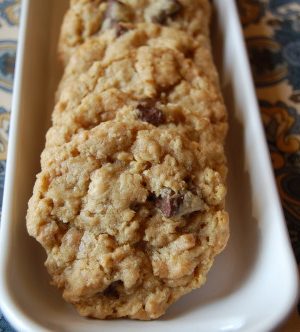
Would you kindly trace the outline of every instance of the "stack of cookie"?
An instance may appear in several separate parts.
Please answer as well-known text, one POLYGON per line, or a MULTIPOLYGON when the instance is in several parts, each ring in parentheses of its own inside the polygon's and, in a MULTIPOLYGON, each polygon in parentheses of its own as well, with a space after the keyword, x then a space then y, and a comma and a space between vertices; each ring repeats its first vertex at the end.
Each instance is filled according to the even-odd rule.
POLYGON ((63 22, 59 46, 59 52, 65 66, 64 74, 57 91, 57 101, 41 158, 41 171, 38 175, 28 210, 27 221, 28 232, 40 242, 47 252, 46 266, 52 278, 52 283, 62 290, 64 299, 74 305, 81 315, 104 319, 122 317, 145 320, 158 318, 178 298, 203 284, 215 257, 225 246, 229 235, 227 214, 224 210, 226 163, 224 152, 224 141, 227 129, 227 116, 218 83, 218 78, 212 59, 209 37, 210 5, 208 0, 72 0, 63 22))

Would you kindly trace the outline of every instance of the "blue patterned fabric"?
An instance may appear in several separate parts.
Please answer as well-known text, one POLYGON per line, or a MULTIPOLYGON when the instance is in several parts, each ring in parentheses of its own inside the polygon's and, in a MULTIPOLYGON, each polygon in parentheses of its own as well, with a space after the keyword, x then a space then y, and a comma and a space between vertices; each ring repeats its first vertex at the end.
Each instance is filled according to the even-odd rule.
POLYGON ((300 1, 284 0, 268 0, 263 1, 247 0, 238 0, 253 75, 257 90, 262 116, 273 164, 273 166, 291 240, 298 263, 300 263, 300 1))
POLYGON ((18 0, 0 0, 0 16, 5 23, 10 26, 14 25, 18 25, 20 10, 20 5, 18 0))
MULTIPOLYGON (((254 80, 267 140, 271 156, 273 167, 291 241, 298 264, 300 264, 300 0, 237 0, 245 37, 254 80)), ((295 309, 287 323, 287 327, 283 328, 284 331, 300 331, 299 311, 295 309)))
POLYGON ((14 75, 14 71, 16 52, 16 41, 14 40, 0 40, 0 89, 4 89, 3 90, 11 93, 12 92, 12 88, 14 75))
POLYGON ((13 329, 5 319, 0 311, 0 332, 9 332, 14 331, 13 329))

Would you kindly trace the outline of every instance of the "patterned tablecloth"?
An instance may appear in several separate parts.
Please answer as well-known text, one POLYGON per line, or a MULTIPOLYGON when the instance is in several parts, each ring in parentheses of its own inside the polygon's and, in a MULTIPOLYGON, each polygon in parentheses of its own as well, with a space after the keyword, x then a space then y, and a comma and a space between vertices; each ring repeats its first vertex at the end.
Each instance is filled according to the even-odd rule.
MULTIPOLYGON (((300 264, 300 0, 237 0, 250 60, 266 136, 268 142, 279 192, 284 210, 291 241, 298 264, 300 264)), ((2 199, 6 160, 12 89, 20 8, 20 0, 0 0, 0 212, 2 205, 2 199)), ((300 331, 299 305, 291 315, 284 325, 280 327, 278 331, 300 331)), ((0 312, 0 332, 13 331, 0 312)))

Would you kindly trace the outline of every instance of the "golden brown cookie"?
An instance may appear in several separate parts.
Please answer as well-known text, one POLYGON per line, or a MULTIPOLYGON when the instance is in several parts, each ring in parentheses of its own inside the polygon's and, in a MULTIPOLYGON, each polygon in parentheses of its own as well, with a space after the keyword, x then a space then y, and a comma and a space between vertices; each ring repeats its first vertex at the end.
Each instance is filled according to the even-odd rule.
POLYGON ((202 35, 208 36, 211 11, 210 5, 208 0, 112 0, 71 0, 69 9, 65 16, 62 27, 59 45, 59 53, 65 65, 76 48, 91 37, 97 35, 107 29, 114 29, 117 35, 121 35, 127 31, 126 23, 134 24, 146 22, 165 26, 169 26, 186 32, 195 39, 202 35))
POLYGON ((47 133, 46 147, 41 156, 41 171, 37 177, 27 215, 27 227, 29 234, 37 239, 47 252, 46 266, 55 286, 62 290, 64 299, 74 305, 81 315, 103 319, 123 317, 145 320, 158 318, 180 297, 203 284, 216 255, 225 247, 229 235, 228 216, 224 209, 226 189, 225 183, 227 168, 224 152, 224 142, 227 130, 227 116, 211 54, 208 30, 210 11, 208 0, 108 0, 71 0, 71 6, 64 20, 60 40, 60 52, 67 65, 56 95, 57 100, 52 118, 53 125, 47 133))
POLYGON ((123 122, 114 120, 102 123, 94 129, 83 131, 72 137, 71 141, 60 146, 46 149, 42 156, 42 170, 37 179, 29 206, 27 218, 28 232, 43 245, 48 255, 46 264, 54 285, 62 289, 65 300, 74 304, 81 315, 102 318, 128 317, 142 320, 158 318, 178 298, 203 284, 215 257, 224 247, 228 238, 228 218, 224 208, 225 187, 223 177, 218 171, 217 163, 225 165, 224 155, 222 149, 210 151, 208 145, 189 140, 186 136, 179 134, 176 128, 160 128, 145 122, 137 121, 123 122))
POLYGON ((53 115, 53 126, 47 134, 47 146, 59 145, 69 141, 79 130, 90 129, 103 122, 117 118, 122 121, 131 121, 138 120, 148 122, 155 126, 168 127, 177 127, 179 131, 186 133, 192 141, 202 140, 204 136, 207 142, 223 142, 227 128, 227 115, 219 89, 217 75, 211 57, 210 49, 204 39, 202 44, 194 42, 186 33, 169 28, 143 24, 118 39, 111 30, 98 37, 91 39, 79 47, 71 59, 67 67, 57 95, 58 100, 53 115))

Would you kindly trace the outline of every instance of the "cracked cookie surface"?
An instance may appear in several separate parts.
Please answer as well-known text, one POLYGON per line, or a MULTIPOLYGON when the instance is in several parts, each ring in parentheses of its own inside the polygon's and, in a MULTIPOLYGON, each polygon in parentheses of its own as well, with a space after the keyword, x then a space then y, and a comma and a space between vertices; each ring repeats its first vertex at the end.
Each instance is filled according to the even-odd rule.
POLYGON ((153 319, 162 315, 170 304, 186 293, 204 283, 208 271, 215 257, 224 247, 228 238, 228 219, 224 207, 225 188, 224 181, 213 160, 218 158, 220 163, 225 163, 215 151, 208 152, 209 146, 189 140, 186 136, 179 134, 176 128, 167 128, 163 130, 148 123, 139 121, 123 122, 114 120, 105 122, 90 130, 83 131, 73 137, 69 143, 47 149, 42 154, 42 172, 38 175, 33 196, 29 203, 27 222, 28 231, 43 245, 48 255, 46 265, 55 285, 62 289, 64 298, 75 305, 81 315, 99 318, 128 317, 138 319, 153 319))
POLYGON ((53 112, 53 126, 47 134, 47 147, 62 144, 70 140, 72 136, 81 130, 90 129, 101 123, 115 118, 124 121, 142 120, 163 127, 177 127, 179 131, 187 133, 192 141, 202 140, 204 136, 207 142, 223 142, 227 129, 227 115, 219 89, 217 75, 212 61, 209 47, 204 39, 203 44, 195 43, 186 33, 169 28, 141 24, 137 29, 129 32, 121 38, 116 38, 111 31, 105 32, 102 36, 93 39, 78 48, 66 68, 57 96, 58 101, 53 112))
POLYGON ((37 239, 47 252, 46 266, 55 286, 62 290, 64 299, 74 305, 81 315, 103 319, 123 317, 145 320, 158 318, 180 297, 203 284, 216 255, 222 251, 229 237, 228 216, 224 209, 227 167, 224 152, 224 142, 227 130, 227 116, 212 58, 208 33, 210 6, 208 0, 71 0, 70 8, 65 17, 60 38, 60 53, 66 65, 63 77, 57 91, 51 127, 46 135, 46 146, 41 156, 41 171, 37 177, 27 215, 27 227, 29 234, 37 239))
POLYGON ((65 16, 62 26, 59 45, 59 52, 62 60, 66 64, 76 48, 91 37, 99 34, 108 29, 115 29, 118 35, 122 35, 127 29, 125 24, 149 23, 153 23, 165 26, 169 26, 186 32, 192 37, 197 39, 201 35, 209 36, 209 24, 211 13, 210 5, 208 0, 124 0, 120 1, 116 0, 71 0, 69 9, 65 16))

